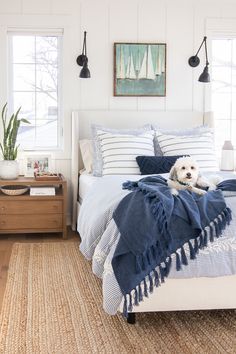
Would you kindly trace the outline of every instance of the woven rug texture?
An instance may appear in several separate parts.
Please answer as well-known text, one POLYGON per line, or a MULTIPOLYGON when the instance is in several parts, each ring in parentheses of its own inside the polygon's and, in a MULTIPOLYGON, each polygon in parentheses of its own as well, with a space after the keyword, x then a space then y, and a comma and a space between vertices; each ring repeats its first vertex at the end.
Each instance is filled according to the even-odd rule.
POLYGON ((0 354, 7 354, 55 354, 126 353, 199 354, 236 353, 236 310, 229 310, 158 313, 138 314, 136 325, 128 325, 121 315, 109 316, 103 311, 101 281, 92 274, 90 262, 86 261, 80 253, 78 243, 72 242, 52 243, 20 243, 13 246, 8 279, 0 319, 0 354))

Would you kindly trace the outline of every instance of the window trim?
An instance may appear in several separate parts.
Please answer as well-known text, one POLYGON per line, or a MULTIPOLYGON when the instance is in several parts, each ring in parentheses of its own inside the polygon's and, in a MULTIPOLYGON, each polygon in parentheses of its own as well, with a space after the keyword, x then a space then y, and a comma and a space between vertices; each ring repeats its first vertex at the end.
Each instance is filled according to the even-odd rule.
MULTIPOLYGON (((47 152, 52 154, 56 162, 57 160, 56 167, 62 172, 70 168, 71 152, 71 112, 73 108, 75 110, 81 108, 81 95, 79 94, 82 83, 78 79, 78 66, 76 66, 75 58, 77 57, 82 44, 81 39, 77 34, 81 33, 80 28, 80 24, 78 21, 78 17, 74 14, 0 14, 0 42, 2 50, 5 55, 0 56, 0 74, 1 78, 0 85, 0 98, 1 108, 7 101, 8 88, 7 73, 8 66, 7 55, 7 31, 9 28, 30 29, 35 28, 42 29, 46 28, 52 31, 63 28, 63 44, 62 63, 63 63, 61 75, 62 75, 62 127, 63 131, 62 148, 59 150, 53 152, 49 149, 47 152), (72 86, 74 90, 70 90, 72 86)), ((19 151, 19 160, 24 153, 20 146, 19 151)), ((1 129, 0 131, 0 137, 2 134, 1 129)))
POLYGON ((40 146, 25 147, 21 148, 25 151, 47 151, 58 152, 64 150, 63 121, 63 111, 62 88, 62 82, 63 72, 62 74, 63 67, 62 63, 63 59, 63 38, 64 30, 63 28, 51 29, 45 29, 14 27, 8 27, 7 30, 8 62, 7 68, 8 76, 8 95, 9 109, 12 113, 13 109, 13 94, 12 96, 13 88, 13 57, 12 48, 13 50, 12 42, 13 36, 56 36, 58 39, 58 84, 57 88, 58 106, 57 132, 57 139, 58 145, 53 147, 51 146, 40 147, 40 146))

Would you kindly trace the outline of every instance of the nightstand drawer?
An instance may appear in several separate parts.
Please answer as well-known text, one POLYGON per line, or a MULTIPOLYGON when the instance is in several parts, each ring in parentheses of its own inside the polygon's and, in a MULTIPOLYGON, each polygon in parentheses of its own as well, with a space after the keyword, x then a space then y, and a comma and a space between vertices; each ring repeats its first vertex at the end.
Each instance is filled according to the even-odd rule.
POLYGON ((19 201, 15 200, 9 201, 11 200, 7 201, 0 201, 0 215, 7 215, 11 214, 13 215, 17 214, 18 215, 23 214, 21 215, 28 214, 37 214, 44 213, 53 214, 58 213, 56 214, 62 213, 62 201, 58 200, 52 201, 46 201, 30 200, 24 201, 26 200, 19 201))
POLYGON ((33 231, 39 229, 45 230, 46 229, 58 229, 58 230, 62 229, 62 214, 50 214, 42 215, 44 214, 39 214, 37 215, 1 215, 0 218, 0 230, 24 230, 31 229, 33 233, 33 231))

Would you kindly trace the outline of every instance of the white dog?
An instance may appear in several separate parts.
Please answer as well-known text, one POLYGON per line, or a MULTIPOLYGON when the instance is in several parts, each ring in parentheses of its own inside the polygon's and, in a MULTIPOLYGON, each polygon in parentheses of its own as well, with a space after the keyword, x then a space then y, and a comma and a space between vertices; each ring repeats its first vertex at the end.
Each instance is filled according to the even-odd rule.
POLYGON ((196 193, 200 195, 207 193, 206 191, 200 188, 208 188, 208 190, 212 190, 216 189, 216 185, 220 181, 216 181, 216 184, 207 180, 200 175, 198 166, 196 162, 190 157, 182 157, 177 159, 173 167, 171 168, 169 178, 167 182, 169 187, 171 188, 171 193, 174 195, 178 195, 178 190, 189 190, 196 193))

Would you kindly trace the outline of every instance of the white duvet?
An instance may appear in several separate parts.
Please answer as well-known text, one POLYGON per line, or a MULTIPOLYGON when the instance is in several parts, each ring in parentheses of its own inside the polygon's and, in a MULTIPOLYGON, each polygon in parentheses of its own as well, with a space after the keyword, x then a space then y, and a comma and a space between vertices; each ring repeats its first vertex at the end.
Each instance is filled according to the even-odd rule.
MULTIPOLYGON (((102 279, 103 285, 103 306, 105 311, 110 314, 116 314, 122 300, 122 295, 112 269, 111 262, 115 248, 120 236, 117 228, 112 216, 113 212, 120 201, 129 191, 122 189, 122 182, 129 180, 134 181, 144 177, 135 175, 136 176, 108 176, 100 178, 92 187, 84 199, 80 211, 78 219, 78 231, 81 237, 80 249, 86 258, 92 261, 93 272, 102 279)), ((231 208, 233 219, 230 226, 226 228, 222 237, 218 239, 213 243, 210 243, 208 247, 200 251, 196 260, 191 261, 181 271, 177 272, 173 266, 170 272, 169 278, 213 277, 236 274, 236 197, 232 196, 226 198, 227 205, 231 208)), ((232 174, 225 174, 218 172, 224 179, 236 177, 232 174)), ((168 174, 162 176, 167 177, 168 174)), ((185 252, 188 253, 188 248, 185 252)))

